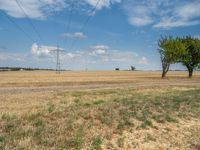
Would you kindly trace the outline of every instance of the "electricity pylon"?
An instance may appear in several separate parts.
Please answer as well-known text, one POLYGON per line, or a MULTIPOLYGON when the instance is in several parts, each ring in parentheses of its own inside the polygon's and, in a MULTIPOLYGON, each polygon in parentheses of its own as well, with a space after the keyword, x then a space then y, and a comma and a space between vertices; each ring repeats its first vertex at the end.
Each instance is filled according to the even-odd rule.
POLYGON ((64 52, 64 50, 59 48, 58 44, 57 46, 57 47, 58 48, 51 51, 56 52, 56 73, 60 74, 61 69, 60 62, 60 52, 64 52))

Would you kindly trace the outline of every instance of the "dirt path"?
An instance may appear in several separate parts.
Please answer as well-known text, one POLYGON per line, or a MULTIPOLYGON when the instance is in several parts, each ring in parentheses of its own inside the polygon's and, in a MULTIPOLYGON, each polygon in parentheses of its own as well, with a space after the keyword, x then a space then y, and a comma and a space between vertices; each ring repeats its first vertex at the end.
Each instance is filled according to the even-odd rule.
POLYGON ((94 84, 78 85, 60 86, 53 86, 35 87, 0 87, 0 94, 11 94, 24 93, 28 93, 46 91, 79 91, 90 90, 107 89, 126 88, 133 88, 137 89, 146 88, 163 87, 178 86, 196 87, 200 87, 200 83, 198 82, 192 81, 176 82, 162 82, 158 81, 160 82, 151 82, 143 83, 145 82, 139 83, 123 83, 115 84, 117 83, 109 84, 104 84, 106 83, 98 84, 94 84))

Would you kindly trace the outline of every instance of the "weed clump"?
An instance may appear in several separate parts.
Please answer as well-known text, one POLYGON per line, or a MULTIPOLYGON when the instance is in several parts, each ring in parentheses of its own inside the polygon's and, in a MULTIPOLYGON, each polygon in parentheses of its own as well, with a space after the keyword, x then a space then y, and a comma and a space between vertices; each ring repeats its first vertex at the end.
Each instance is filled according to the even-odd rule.
POLYGON ((48 112, 51 113, 55 110, 55 105, 50 102, 49 104, 48 102, 48 112))
POLYGON ((95 137, 92 139, 91 150, 102 150, 101 146, 102 142, 102 140, 100 136, 96 136, 98 137, 95 137))

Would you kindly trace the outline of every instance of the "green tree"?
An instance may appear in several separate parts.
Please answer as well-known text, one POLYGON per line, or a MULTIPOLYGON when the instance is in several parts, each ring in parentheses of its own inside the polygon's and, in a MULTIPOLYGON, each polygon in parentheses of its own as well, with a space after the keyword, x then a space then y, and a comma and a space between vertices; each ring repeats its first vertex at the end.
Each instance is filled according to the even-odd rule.
POLYGON ((133 66, 131 66, 131 71, 135 71, 137 69, 133 66))
POLYGON ((185 47, 181 40, 179 38, 175 38, 175 39, 170 36, 168 37, 161 37, 158 42, 158 51, 160 55, 162 66, 162 78, 166 77, 166 75, 168 71, 171 64, 176 63, 181 61, 181 57, 180 56, 183 52, 184 54, 185 47))
POLYGON ((182 42, 184 43, 185 47, 185 51, 182 55, 182 59, 181 61, 184 66, 186 66, 187 69, 189 73, 188 77, 191 78, 193 74, 194 69, 198 67, 200 64, 200 40, 198 38, 194 38, 190 36, 186 36, 188 37, 182 38, 182 42))

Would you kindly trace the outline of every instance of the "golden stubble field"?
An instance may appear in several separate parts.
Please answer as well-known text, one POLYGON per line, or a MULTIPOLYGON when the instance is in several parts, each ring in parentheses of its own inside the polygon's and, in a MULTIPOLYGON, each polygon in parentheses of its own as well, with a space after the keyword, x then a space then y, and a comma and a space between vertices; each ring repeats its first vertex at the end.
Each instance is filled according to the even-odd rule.
POLYGON ((161 84, 169 84, 169 85, 173 84, 177 85, 182 83, 183 84, 193 84, 198 83, 199 80, 200 82, 200 74, 199 72, 195 72, 192 80, 188 79, 187 76, 187 72, 183 72, 178 71, 174 72, 169 72, 168 77, 167 79, 163 80, 160 77, 160 72, 150 71, 137 71, 133 72, 129 71, 99 71, 67 72, 63 72, 60 74, 55 74, 55 72, 49 71, 19 71, 15 72, 0 72, 0 87, 45 87, 56 86, 91 85, 100 85, 105 84, 105 86, 108 84, 117 84, 116 86, 119 84, 139 84, 150 85, 154 83, 161 84))
POLYGON ((82 91, 108 89, 117 89, 119 88, 124 89, 131 88, 141 90, 148 89, 157 88, 161 89, 169 87, 200 87, 200 72, 195 72, 193 78, 189 79, 187 76, 187 72, 169 72, 167 79, 161 79, 160 72, 134 71, 136 72, 126 71, 102 71, 72 72, 62 72, 61 74, 57 74, 51 71, 14 71, 12 72, 0 72, 0 103, 1 113, 7 112, 11 113, 13 112, 22 113, 27 111, 34 110, 34 108, 40 107, 48 102, 48 100, 53 98, 57 92, 66 91, 82 91))
POLYGON ((129 71, 105 71, 71 72, 62 72, 60 75, 50 71, 20 71, 18 72, 0 72, 0 149, 50 149, 54 150, 61 149, 124 149, 130 150, 134 149, 139 150, 162 150, 175 149, 188 150, 192 149, 196 150, 200 149, 200 72, 195 72, 192 79, 187 78, 187 72, 169 72, 167 79, 161 79, 160 72, 155 72, 137 71, 133 72, 129 71))

